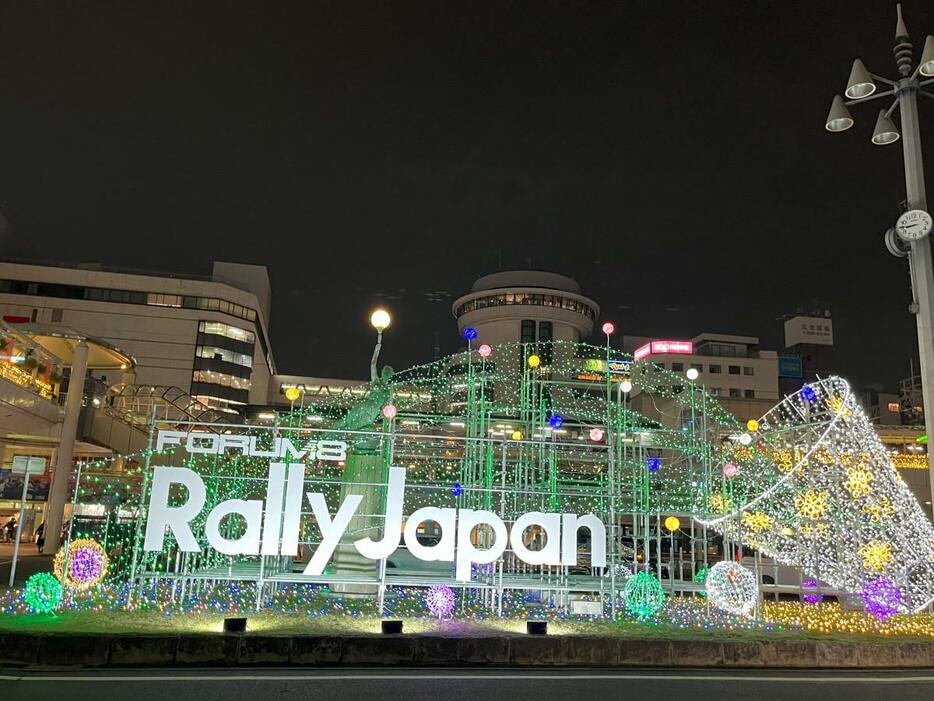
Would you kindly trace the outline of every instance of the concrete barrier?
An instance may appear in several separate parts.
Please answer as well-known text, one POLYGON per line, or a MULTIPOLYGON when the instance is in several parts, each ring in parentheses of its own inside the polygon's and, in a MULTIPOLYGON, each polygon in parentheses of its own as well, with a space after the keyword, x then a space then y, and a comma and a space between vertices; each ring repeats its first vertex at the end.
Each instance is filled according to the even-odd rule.
POLYGON ((585 667, 802 668, 934 668, 934 643, 912 640, 872 643, 846 643, 816 640, 772 640, 754 641, 618 639, 587 636, 544 636, 504 635, 461 638, 431 634, 404 635, 298 636, 250 634, 110 635, 63 634, 57 635, 0 634, 0 664, 7 666, 156 667, 187 666, 340 666, 496 666, 541 667, 562 666, 585 667))

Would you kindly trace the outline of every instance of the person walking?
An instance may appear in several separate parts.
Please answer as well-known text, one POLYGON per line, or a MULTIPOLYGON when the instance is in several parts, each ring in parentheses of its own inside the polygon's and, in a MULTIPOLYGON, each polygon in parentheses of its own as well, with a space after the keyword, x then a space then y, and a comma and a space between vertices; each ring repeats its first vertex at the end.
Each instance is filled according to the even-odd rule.
POLYGON ((7 523, 5 527, 7 541, 13 541, 15 537, 17 521, 15 515, 7 523))
POLYGON ((36 542, 37 550, 40 554, 43 549, 45 541, 45 525, 43 521, 38 527, 35 532, 36 538, 36 542))

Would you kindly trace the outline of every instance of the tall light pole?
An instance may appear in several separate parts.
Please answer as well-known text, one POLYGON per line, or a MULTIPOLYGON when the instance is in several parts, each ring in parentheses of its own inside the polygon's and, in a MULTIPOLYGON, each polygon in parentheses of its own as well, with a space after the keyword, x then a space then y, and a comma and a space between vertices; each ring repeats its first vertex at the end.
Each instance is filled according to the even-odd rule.
POLYGON ((375 383, 378 379, 377 363, 381 348, 383 331, 391 325, 391 315, 385 309, 379 308, 372 312, 370 322, 377 332, 377 339, 371 359, 370 368, 371 382, 375 383))
MULTIPOLYGON (((893 255, 909 258, 913 300, 909 310, 916 315, 924 413, 927 435, 934 436, 934 264, 929 234, 931 219, 927 212, 917 101, 918 94, 934 99, 934 95, 923 88, 934 83, 934 36, 928 35, 920 62, 913 66, 913 47, 898 3, 894 52, 899 78, 893 81, 870 73, 859 59, 855 59, 844 94, 847 100, 839 95, 835 95, 825 126, 828 131, 837 132, 848 130, 855 123, 846 106, 886 97, 895 97, 888 109, 880 110, 872 136, 872 144, 883 146, 902 139, 907 197, 907 210, 885 236, 886 246, 893 255), (899 108, 902 131, 901 136, 891 119, 895 107, 899 108), (877 92, 877 82, 887 86, 887 90, 877 92)), ((928 455, 931 498, 934 502, 934 465, 930 451, 928 455)))

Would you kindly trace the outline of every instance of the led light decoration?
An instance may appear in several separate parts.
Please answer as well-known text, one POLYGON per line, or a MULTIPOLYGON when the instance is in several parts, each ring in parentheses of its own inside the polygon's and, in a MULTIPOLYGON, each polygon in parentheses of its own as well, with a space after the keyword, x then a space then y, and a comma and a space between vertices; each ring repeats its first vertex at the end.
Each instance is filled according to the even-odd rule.
POLYGON ((675 516, 670 516, 665 519, 664 525, 666 529, 671 533, 672 533, 680 529, 680 520, 675 516))
POLYGON ((66 547, 59 550, 54 559, 54 571, 55 575, 63 585, 71 589, 81 590, 99 585, 106 577, 109 565, 109 558, 101 545, 95 539, 74 539, 67 549, 67 572, 65 568, 66 547))
POLYGON ((520 441, 523 439, 523 435, 521 431, 517 430, 516 430, 512 432, 511 437, 513 441, 520 441))
POLYGON ((454 591, 449 587, 445 585, 434 585, 429 588, 426 595, 426 602, 428 609, 432 615, 438 618, 446 618, 451 616, 455 610, 456 602, 456 597, 454 591))
POLYGON ((592 428, 589 432, 590 439, 594 442, 599 442, 603 440, 604 435, 604 431, 599 428, 592 428))
POLYGON ((479 346, 478 351, 479 355, 484 359, 488 358, 492 353, 492 347, 487 344, 483 344, 479 346))
POLYGON ((661 608, 665 601, 665 594, 660 583, 651 573, 643 571, 635 574, 627 581, 623 591, 623 598, 625 606, 629 611, 639 618, 646 618, 653 615, 661 608))
POLYGON ((536 354, 532 354, 528 356, 527 363, 530 368, 534 369, 540 366, 541 360, 540 356, 536 354))
POLYGON ((725 477, 730 478, 735 477, 739 471, 737 466, 734 463, 728 462, 723 465, 722 472, 725 477))
POLYGON ((398 411, 397 407, 393 404, 386 404, 382 409, 382 414, 385 418, 390 420, 394 419, 397 415, 398 411))
POLYGON ((847 383, 836 376, 811 383, 784 400, 758 420, 757 444, 736 460, 740 447, 733 443, 723 449, 733 461, 744 465, 739 475, 730 480, 733 506, 721 512, 711 507, 697 519, 735 542, 754 542, 756 548, 779 563, 802 568, 806 577, 842 591, 861 591, 867 578, 887 578, 900 589, 898 605, 902 611, 921 609, 934 600, 934 529, 914 495, 898 474, 887 451, 847 383))
POLYGON ((559 414, 552 414, 549 418, 549 426, 553 429, 558 429, 562 427, 564 423, 563 417, 559 414))
POLYGON ((463 338, 469 342, 471 342, 477 339, 478 335, 477 329, 473 327, 464 327, 463 334, 463 338))
POLYGON ((615 331, 615 325, 611 322, 605 322, 602 326, 602 332, 606 335, 612 335, 615 331))
POLYGON ((876 578, 867 582, 863 588, 863 598, 866 611, 878 619, 883 621, 892 617, 901 609, 902 597, 900 589, 888 578, 876 578))
POLYGON ((31 575, 26 581, 23 591, 23 599, 30 612, 44 614, 53 612, 61 605, 63 590, 62 585, 56 577, 47 572, 41 572, 31 575))
POLYGON ((809 592, 801 596, 803 601, 809 604, 815 604, 820 603, 823 599, 823 595, 817 591, 819 584, 816 579, 806 579, 802 581, 802 588, 809 592))
POLYGON ((456 497, 461 496, 464 492, 463 486, 459 482, 455 482, 452 486, 450 491, 452 495, 456 497))
POLYGON ((285 390, 285 398, 291 402, 298 400, 301 396, 301 390, 297 387, 290 387, 285 390))
POLYGON ((716 564, 711 568, 707 576, 705 585, 709 601, 720 609, 733 614, 747 616, 751 614, 758 600, 758 588, 755 576, 748 570, 735 562, 725 561, 716 564))
POLYGON ((661 465, 661 460, 657 457, 653 456, 646 459, 646 467, 649 472, 656 472, 660 469, 661 465))

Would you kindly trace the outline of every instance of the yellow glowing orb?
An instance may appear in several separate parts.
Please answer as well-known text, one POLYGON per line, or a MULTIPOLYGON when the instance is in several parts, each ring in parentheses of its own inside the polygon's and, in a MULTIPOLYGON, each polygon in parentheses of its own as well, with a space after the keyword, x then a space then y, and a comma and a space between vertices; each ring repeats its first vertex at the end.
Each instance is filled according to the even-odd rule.
POLYGON ((296 387, 290 387, 285 390, 285 397, 291 402, 297 401, 301 395, 301 391, 296 387))
POLYGON ((754 419, 750 419, 746 425, 748 431, 753 432, 757 432, 760 426, 758 421, 754 419))
POLYGON ((670 516, 666 518, 664 524, 666 529, 670 532, 674 532, 680 528, 680 520, 674 516, 670 516))
POLYGON ((516 430, 511 434, 512 440, 518 441, 522 440, 523 435, 522 435, 521 431, 516 430))
POLYGON ((540 366, 541 360, 537 354, 533 354, 529 356, 527 361, 530 368, 536 368, 540 366))

